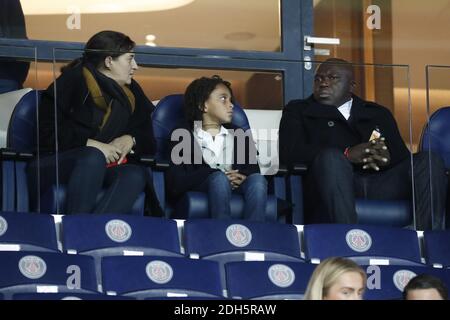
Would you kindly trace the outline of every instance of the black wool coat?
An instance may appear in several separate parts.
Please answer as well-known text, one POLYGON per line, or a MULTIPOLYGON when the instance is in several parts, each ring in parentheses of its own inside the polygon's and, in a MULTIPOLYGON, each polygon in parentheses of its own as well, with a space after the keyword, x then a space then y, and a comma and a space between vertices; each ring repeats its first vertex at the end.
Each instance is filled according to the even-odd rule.
MULTIPOLYGON (((181 129, 189 132, 188 139, 191 146, 190 163, 175 164, 171 159, 169 168, 166 175, 166 180, 169 196, 173 199, 178 199, 187 192, 192 190, 199 186, 207 179, 210 174, 220 170, 210 167, 201 157, 201 163, 194 163, 194 152, 198 155, 202 155, 201 147, 197 142, 192 132, 186 124, 174 130, 181 129)), ((251 136, 245 137, 245 154, 242 156, 244 160, 242 164, 238 164, 238 142, 241 141, 235 134, 234 139, 234 158, 232 168, 247 176, 254 173, 261 173, 256 158, 257 151, 251 136)), ((241 128, 231 125, 223 125, 226 129, 238 130, 241 128)), ((170 148, 171 154, 173 149, 180 141, 171 141, 170 148)), ((180 156, 184 155, 181 152, 180 156)))
POLYGON ((279 147, 280 163, 289 166, 299 163, 310 164, 321 150, 328 148, 337 148, 344 152, 347 147, 351 147, 361 143, 368 142, 374 129, 378 129, 382 136, 386 138, 386 144, 392 157, 389 166, 381 168, 385 170, 395 165, 409 156, 410 154, 400 134, 395 120, 388 109, 375 103, 365 101, 354 95, 353 100, 350 119, 346 120, 335 106, 324 105, 317 102, 311 95, 308 99, 291 101, 285 106, 280 123, 279 136, 279 147))
MULTIPOLYGON (((82 73, 82 66, 78 66, 64 72, 56 81, 56 98, 54 91, 55 82, 51 84, 42 94, 39 110, 39 139, 41 152, 55 152, 55 99, 56 105, 58 147, 60 152, 85 146, 88 139, 94 137, 100 128, 94 126, 93 110, 95 106, 82 73)), ((135 96, 135 109, 121 135, 128 134, 136 138, 136 145, 134 150, 137 155, 154 155, 156 144, 153 133, 151 114, 155 107, 146 96, 138 83, 133 80, 129 88, 135 96)))

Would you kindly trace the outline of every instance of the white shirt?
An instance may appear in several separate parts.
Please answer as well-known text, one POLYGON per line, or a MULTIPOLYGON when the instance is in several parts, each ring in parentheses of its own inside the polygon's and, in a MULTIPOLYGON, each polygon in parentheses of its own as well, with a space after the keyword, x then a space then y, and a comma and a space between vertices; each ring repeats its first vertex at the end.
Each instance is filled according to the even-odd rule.
POLYGON ((197 126, 194 129, 194 136, 201 148, 204 161, 212 168, 217 168, 224 172, 231 170, 233 162, 234 142, 234 136, 227 131, 222 125, 219 132, 214 139, 210 133, 197 126))
POLYGON ((350 99, 350 100, 341 105, 338 109, 347 121, 349 118, 351 113, 352 103, 353 99, 350 99))

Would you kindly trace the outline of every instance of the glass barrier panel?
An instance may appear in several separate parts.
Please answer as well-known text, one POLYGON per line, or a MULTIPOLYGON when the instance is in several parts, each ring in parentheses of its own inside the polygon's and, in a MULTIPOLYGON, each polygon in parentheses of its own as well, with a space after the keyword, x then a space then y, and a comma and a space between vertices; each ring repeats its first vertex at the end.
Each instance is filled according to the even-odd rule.
POLYGON ((38 116, 37 112, 39 100, 38 83, 38 76, 36 67, 37 51, 35 47, 6 46, 0 46, 0 147, 2 151, 1 163, 2 169, 2 195, 1 199, 3 211, 20 211, 24 212, 35 211, 40 211, 41 196, 39 187, 41 175, 38 164, 40 156, 38 147, 39 143, 38 116))
POLYGON ((430 190, 426 191, 430 193, 430 201, 429 206, 433 211, 433 218, 431 222, 434 229, 440 229, 445 228, 448 223, 448 212, 446 199, 448 195, 447 187, 448 183, 448 177, 447 172, 450 167, 449 136, 450 132, 448 124, 448 120, 450 96, 450 66, 440 65, 427 65, 425 70, 426 72, 426 107, 422 108, 419 126, 423 128, 421 132, 420 149, 423 153, 428 153, 430 172, 429 170, 430 190))

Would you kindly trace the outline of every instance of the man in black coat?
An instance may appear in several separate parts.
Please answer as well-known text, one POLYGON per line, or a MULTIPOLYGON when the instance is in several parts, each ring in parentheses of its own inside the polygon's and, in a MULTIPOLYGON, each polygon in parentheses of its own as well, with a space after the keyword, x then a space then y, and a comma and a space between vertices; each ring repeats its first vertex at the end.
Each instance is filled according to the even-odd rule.
MULTIPOLYGON (((355 208, 355 197, 377 200, 393 200, 412 199, 411 156, 401 137, 395 120, 388 109, 372 102, 365 101, 353 94, 355 84, 352 67, 347 61, 339 59, 329 59, 317 69, 314 81, 314 94, 307 99, 292 101, 284 108, 279 131, 279 144, 280 162, 288 167, 298 163, 306 163, 309 169, 305 181, 305 210, 307 223, 358 223, 355 208)), ((442 161, 438 156, 419 153, 413 156, 414 170, 416 222, 418 229, 442 229, 444 224, 446 184, 445 169, 442 161), (433 169, 430 180, 430 164, 433 169)))

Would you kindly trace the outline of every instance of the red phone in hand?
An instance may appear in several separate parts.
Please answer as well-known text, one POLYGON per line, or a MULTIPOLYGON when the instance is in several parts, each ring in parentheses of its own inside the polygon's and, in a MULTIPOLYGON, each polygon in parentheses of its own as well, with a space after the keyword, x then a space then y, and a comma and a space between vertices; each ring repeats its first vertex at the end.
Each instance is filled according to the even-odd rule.
MULTIPOLYGON (((117 160, 116 162, 115 160, 115 162, 110 163, 105 166, 108 168, 113 167, 119 165, 117 160)), ((128 163, 127 162, 127 158, 125 157, 122 161, 120 165, 128 163)))

